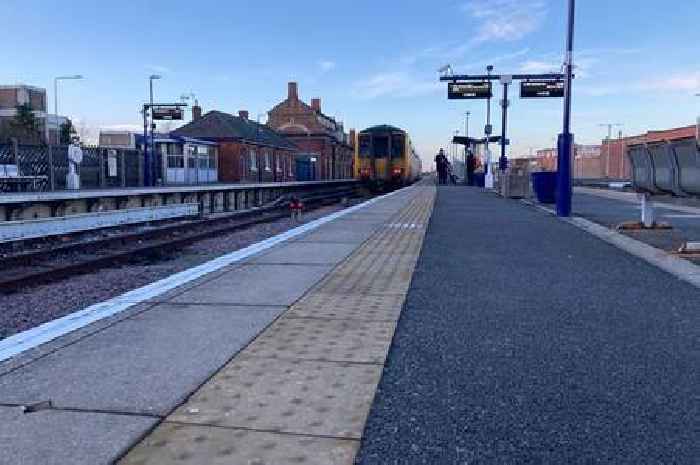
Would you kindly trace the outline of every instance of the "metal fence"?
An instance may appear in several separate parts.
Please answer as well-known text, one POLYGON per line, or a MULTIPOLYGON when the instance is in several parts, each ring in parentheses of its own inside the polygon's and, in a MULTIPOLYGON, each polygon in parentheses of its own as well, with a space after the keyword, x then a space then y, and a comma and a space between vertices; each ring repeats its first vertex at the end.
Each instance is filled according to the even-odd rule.
MULTIPOLYGON (((0 144, 0 165, 16 167, 16 177, 34 178, 33 189, 41 191, 61 190, 66 188, 66 175, 68 171, 68 146, 51 146, 0 144)), ((93 189, 115 187, 138 187, 143 185, 143 168, 142 157, 139 151, 134 149, 110 149, 99 147, 83 147, 83 160, 78 167, 82 189, 93 189)), ((0 182, 0 192, 15 189, 17 184, 6 182, 0 182)))

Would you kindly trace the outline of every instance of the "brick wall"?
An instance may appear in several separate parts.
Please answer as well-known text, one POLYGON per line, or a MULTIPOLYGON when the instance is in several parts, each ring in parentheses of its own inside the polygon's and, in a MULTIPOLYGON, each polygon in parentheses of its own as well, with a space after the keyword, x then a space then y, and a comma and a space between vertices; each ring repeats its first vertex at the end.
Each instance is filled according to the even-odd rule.
POLYGON ((239 142, 219 142, 219 174, 221 182, 289 182, 295 180, 294 159, 295 152, 291 151, 258 146, 239 142), (265 153, 269 153, 269 169, 266 169, 265 153), (255 152, 255 167, 251 160, 251 152, 255 152))

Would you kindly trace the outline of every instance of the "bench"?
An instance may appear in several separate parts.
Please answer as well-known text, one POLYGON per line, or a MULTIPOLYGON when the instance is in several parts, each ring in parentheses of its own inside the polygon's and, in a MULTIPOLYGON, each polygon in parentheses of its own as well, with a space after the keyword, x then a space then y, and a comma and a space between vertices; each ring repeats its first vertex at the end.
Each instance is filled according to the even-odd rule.
POLYGON ((637 144, 629 146, 627 154, 632 166, 632 185, 635 191, 640 195, 642 203, 642 222, 645 227, 652 227, 655 222, 655 217, 652 204, 648 201, 650 196, 661 195, 671 195, 679 197, 700 197, 700 149, 696 138, 685 138, 677 140, 637 144))
POLYGON ((37 191, 39 182, 47 179, 47 176, 25 176, 20 174, 18 166, 14 164, 0 164, 0 186, 8 186, 10 191, 16 192, 32 190, 37 191))

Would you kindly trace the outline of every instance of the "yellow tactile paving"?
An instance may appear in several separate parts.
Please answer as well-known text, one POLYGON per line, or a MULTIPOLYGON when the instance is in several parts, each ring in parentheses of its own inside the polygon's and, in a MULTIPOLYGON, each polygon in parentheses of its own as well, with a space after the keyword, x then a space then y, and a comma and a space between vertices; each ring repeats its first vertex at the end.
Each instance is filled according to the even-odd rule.
POLYGON ((335 465, 349 465, 353 462, 400 313, 421 248, 435 197, 434 186, 416 186, 378 202, 364 213, 375 218, 372 211, 395 211, 375 233, 208 382, 129 453, 120 463, 129 465, 178 464, 286 465, 292 463, 335 465))

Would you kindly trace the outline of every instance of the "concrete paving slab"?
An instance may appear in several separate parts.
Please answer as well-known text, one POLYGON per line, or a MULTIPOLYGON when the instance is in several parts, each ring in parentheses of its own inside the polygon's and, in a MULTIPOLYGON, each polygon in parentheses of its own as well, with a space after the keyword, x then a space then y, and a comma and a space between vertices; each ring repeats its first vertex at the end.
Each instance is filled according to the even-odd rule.
POLYGON ((360 438, 381 372, 381 366, 285 360, 240 356, 223 369, 174 413, 167 419, 177 422, 247 428, 259 430, 345 438, 360 438))
POLYGON ((171 302, 189 303, 273 305, 290 305, 300 298, 308 289, 320 280, 331 270, 332 266, 308 265, 278 265, 250 264, 239 268, 216 279, 207 282, 201 285, 173 298, 171 302))
POLYGON ((320 319, 295 319, 281 318, 272 325, 247 348, 246 353, 254 356, 274 358, 369 363, 382 364, 386 357, 396 323, 390 322, 320 319))
POLYGON ((378 295, 352 294, 344 295, 328 294, 320 292, 313 292, 300 300, 286 313, 285 318, 325 318, 348 319, 379 321, 396 321, 399 317, 405 297, 401 295, 378 295))
POLYGON ((217 306, 185 306, 164 304, 125 320, 8 374, 0 377, 0 403, 22 404, 50 400, 58 407, 165 415, 209 377, 283 311, 283 307, 271 308, 255 307, 249 308, 217 306))
POLYGON ((0 465, 106 465, 112 463, 146 432, 156 424, 155 418, 86 412, 73 412, 54 410, 46 410, 24 415, 19 408, 0 407, 0 465))
POLYGON ((160 465, 167 464, 190 465, 287 465, 294 463, 309 465, 351 465, 359 444, 357 440, 348 440, 302 436, 203 426, 166 423, 161 425, 145 440, 130 452, 119 464, 124 465, 160 465))
POLYGON ((360 244, 373 235, 375 231, 374 229, 361 229, 342 227, 340 228, 324 228, 299 238, 297 242, 334 242, 360 244))
POLYGON ((263 254, 251 259, 249 263, 284 264, 290 263, 295 264, 321 264, 334 265, 342 261, 356 249, 357 244, 337 243, 318 243, 294 242, 277 247, 263 254))

